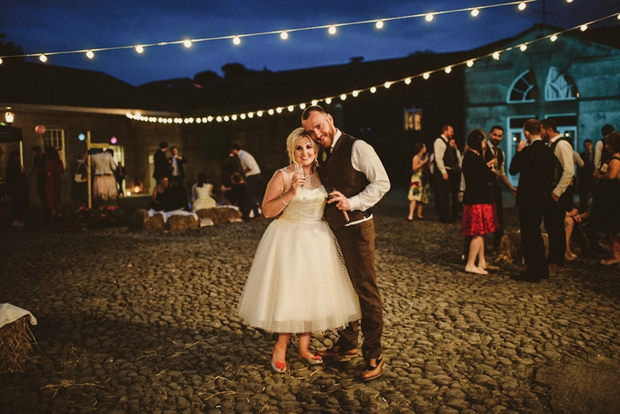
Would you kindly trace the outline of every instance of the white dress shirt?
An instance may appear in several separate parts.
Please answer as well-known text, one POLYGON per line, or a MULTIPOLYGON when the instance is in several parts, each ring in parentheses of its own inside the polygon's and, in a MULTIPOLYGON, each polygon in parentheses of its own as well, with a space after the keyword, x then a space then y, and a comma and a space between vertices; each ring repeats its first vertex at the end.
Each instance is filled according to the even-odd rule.
POLYGON ((442 134, 441 137, 436 139, 433 146, 435 161, 437 167, 442 174, 446 174, 446 169, 443 158, 444 158, 444 154, 448 144, 445 143, 450 141, 442 134))
POLYGON ((245 176, 248 177, 254 175, 260 174, 261 171, 254 157, 250 154, 243 150, 239 150, 239 157, 242 168, 245 172, 245 176), (247 172, 246 169, 250 169, 247 172))
POLYGON ((602 165, 601 163, 602 151, 604 147, 604 138, 603 138, 596 143, 594 153, 594 166, 595 170, 600 170, 600 169, 602 165))
MULTIPOLYGON (((384 195, 390 190, 390 183, 389 178, 381 161, 372 146, 362 140, 358 139, 353 144, 352 149, 351 162, 352 166, 355 170, 364 174, 369 182, 369 183, 363 191, 347 199, 352 210, 357 210, 364 211, 369 209, 379 202, 384 195)), ((331 145, 332 150, 343 133, 338 129, 331 145)), ((371 219, 372 216, 355 222, 348 223, 347 225, 351 225, 371 219)))
MULTIPOLYGON (((562 167, 563 171, 560 180, 552 192, 558 197, 562 195, 570 184, 574 175, 574 166, 575 164, 573 155, 574 151, 571 145, 566 140, 561 140, 556 146, 554 152, 562 167)), ((556 141, 563 137, 559 134, 549 140, 549 145, 552 145, 556 141)))

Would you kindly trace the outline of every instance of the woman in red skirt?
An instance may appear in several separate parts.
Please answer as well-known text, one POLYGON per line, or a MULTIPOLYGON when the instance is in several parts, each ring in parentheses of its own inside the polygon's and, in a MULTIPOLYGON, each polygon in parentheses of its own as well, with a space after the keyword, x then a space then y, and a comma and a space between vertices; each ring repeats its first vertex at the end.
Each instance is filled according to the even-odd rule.
POLYGON ((467 138, 468 149, 463 158, 462 165, 462 171, 465 181, 465 191, 463 197, 464 212, 461 231, 463 235, 471 237, 471 241, 465 271, 470 273, 487 274, 487 264, 484 254, 484 234, 495 232, 499 225, 495 208, 492 183, 496 178, 496 173, 487 166, 482 155, 486 145, 486 135, 481 129, 474 129, 469 134, 467 138))

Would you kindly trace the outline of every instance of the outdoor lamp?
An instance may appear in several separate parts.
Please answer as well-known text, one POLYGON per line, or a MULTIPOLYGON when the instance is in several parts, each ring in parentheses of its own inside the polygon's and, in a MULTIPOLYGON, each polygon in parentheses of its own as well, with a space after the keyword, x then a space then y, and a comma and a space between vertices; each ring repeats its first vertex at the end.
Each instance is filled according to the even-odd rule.
POLYGON ((8 125, 11 125, 14 121, 14 114, 11 112, 9 111, 5 113, 5 120, 8 125))

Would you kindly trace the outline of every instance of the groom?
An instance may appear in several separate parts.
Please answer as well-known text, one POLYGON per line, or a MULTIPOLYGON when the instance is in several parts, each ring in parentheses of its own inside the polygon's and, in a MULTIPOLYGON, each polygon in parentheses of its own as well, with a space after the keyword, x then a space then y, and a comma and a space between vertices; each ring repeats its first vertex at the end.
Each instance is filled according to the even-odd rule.
MULTIPOLYGON (((376 280, 374 264, 375 236, 373 217, 370 210, 390 188, 389 179, 381 161, 372 147, 365 142, 343 133, 334 126, 333 118, 322 107, 314 105, 305 109, 302 115, 302 125, 314 141, 322 147, 319 159, 318 173, 323 184, 330 195, 324 214, 338 241, 354 288, 359 298, 362 316, 361 327, 364 338, 362 351, 366 364, 360 378, 365 381, 375 379, 382 374, 384 363, 382 355, 381 337, 383 329, 382 303, 376 280)), ((356 320, 340 332, 340 337, 337 342, 331 349, 316 352, 323 358, 337 358, 357 355, 357 351, 360 323, 356 320)))

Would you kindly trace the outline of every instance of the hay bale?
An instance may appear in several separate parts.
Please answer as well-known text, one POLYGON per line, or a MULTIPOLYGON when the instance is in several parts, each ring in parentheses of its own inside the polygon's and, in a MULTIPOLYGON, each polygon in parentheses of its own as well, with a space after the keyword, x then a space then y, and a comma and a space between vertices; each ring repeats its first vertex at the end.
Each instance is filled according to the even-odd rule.
POLYGON ((6 324, 0 328, 0 373, 11 372, 23 372, 23 367, 26 362, 34 358, 33 351, 33 344, 37 343, 29 327, 30 316, 26 315, 11 323, 6 324))
POLYGON ((500 242, 497 256, 495 262, 499 263, 514 264, 521 264, 522 260, 521 237, 519 231, 509 230, 504 233, 500 242))
POLYGON ((149 217, 148 212, 147 210, 143 209, 137 209, 134 215, 134 220, 135 226, 139 229, 144 229, 146 223, 149 217))
MULTIPOLYGON (((520 231, 508 230, 504 234, 500 242, 500 244, 495 262, 510 264, 516 264, 520 265, 522 262, 523 253, 522 251, 520 231)), ((545 248, 545 255, 548 256, 549 250, 548 234, 544 233, 542 235, 545 248)))
POLYGON ((210 218, 214 224, 227 223, 233 222, 242 221, 242 215, 240 211, 231 208, 225 207, 216 207, 214 208, 197 210, 196 213, 200 218, 210 218))
POLYGON ((198 221, 194 216, 190 215, 172 215, 167 222, 167 228, 172 232, 182 232, 194 229, 198 229, 200 225, 198 221))
POLYGON ((152 217, 147 217, 144 222, 143 229, 148 232, 158 232, 164 230, 164 218, 162 214, 156 214, 152 217))

